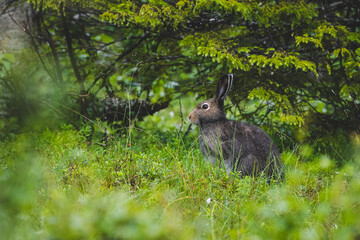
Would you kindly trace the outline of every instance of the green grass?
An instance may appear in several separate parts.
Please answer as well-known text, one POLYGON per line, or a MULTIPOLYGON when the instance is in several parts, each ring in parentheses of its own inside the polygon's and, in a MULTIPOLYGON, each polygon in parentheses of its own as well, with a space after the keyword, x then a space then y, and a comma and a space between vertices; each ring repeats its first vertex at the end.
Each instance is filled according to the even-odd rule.
POLYGON ((286 166, 286 177, 283 182, 268 184, 265 179, 239 178, 235 174, 228 176, 223 169, 214 168, 204 160, 198 145, 196 133, 191 134, 185 139, 175 130, 162 133, 158 131, 147 132, 139 129, 133 129, 131 135, 125 134, 121 137, 111 137, 106 147, 94 143, 88 143, 82 134, 67 125, 62 130, 45 132, 35 135, 25 134, 19 135, 13 140, 0 142, 0 239, 7 239, 356 239, 360 237, 360 192, 359 157, 355 156, 340 168, 327 156, 314 156, 305 144, 292 150, 284 150, 282 156, 286 166))

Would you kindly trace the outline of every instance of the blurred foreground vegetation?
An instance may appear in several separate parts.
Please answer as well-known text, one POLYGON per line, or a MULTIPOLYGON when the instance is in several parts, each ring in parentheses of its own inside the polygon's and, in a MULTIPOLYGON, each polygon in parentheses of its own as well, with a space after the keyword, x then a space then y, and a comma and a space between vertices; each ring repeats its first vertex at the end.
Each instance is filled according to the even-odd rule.
POLYGON ((360 160, 358 152, 341 167, 327 155, 316 155, 311 153, 312 146, 299 145, 294 151, 284 150, 282 156, 286 166, 286 177, 283 182, 268 185, 265 179, 240 178, 235 175, 227 176, 225 170, 212 167, 204 161, 197 144, 195 134, 190 134, 184 141, 178 131, 173 130, 159 135, 135 128, 126 138, 109 140, 107 147, 89 143, 83 133, 65 124, 61 129, 54 131, 45 131, 40 134, 19 134, 12 140, 7 140, 0 143, 0 225, 1 239, 358 239, 360 235, 360 177, 359 172, 360 160))

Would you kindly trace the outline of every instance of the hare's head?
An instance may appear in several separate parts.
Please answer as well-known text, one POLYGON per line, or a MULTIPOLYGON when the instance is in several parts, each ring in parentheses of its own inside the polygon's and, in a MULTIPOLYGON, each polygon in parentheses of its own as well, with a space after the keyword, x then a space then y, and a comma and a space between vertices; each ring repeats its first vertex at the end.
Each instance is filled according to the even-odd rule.
POLYGON ((233 74, 227 74, 219 80, 215 97, 204 101, 198 104, 194 110, 189 114, 189 119, 193 124, 200 125, 204 123, 214 122, 225 118, 224 105, 224 100, 229 92, 232 85, 233 79, 233 74))

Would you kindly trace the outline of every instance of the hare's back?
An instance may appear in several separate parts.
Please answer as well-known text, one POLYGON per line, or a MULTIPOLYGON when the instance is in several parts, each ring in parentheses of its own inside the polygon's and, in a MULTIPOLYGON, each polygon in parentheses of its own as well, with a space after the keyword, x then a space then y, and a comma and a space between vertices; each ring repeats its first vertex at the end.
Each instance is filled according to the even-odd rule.
POLYGON ((262 157, 268 158, 269 154, 279 156, 279 152, 277 148, 268 134, 260 128, 254 125, 244 122, 233 121, 234 129, 236 133, 236 138, 238 143, 242 149, 244 154, 251 154, 261 158, 262 157))
POLYGON ((236 133, 236 147, 239 151, 239 155, 241 160, 241 164, 236 167, 242 172, 246 175, 250 175, 253 173, 257 174, 260 172, 265 171, 270 176, 274 175, 282 177, 283 173, 283 166, 278 148, 276 146, 273 142, 269 135, 260 128, 245 122, 233 122, 236 133))

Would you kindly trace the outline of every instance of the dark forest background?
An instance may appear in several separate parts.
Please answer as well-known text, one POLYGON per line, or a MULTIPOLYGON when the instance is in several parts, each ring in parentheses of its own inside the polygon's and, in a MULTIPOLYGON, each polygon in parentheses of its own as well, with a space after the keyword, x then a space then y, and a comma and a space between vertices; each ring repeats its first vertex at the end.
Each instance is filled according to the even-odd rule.
MULTIPOLYGON (((293 141, 315 143, 322 152, 328 148, 345 149, 352 138, 356 140, 360 130, 360 72, 360 7, 357 1, 186 1, 70 1, 34 0, 28 1, 3 1, 1 11, 3 24, 10 22, 25 35, 26 44, 21 50, 10 51, 3 48, 0 57, 0 80, 2 104, 1 137, 6 138, 13 134, 32 129, 56 128, 65 123, 80 127, 85 122, 90 125, 99 121, 116 130, 125 130, 132 124, 141 121, 147 116, 169 107, 170 103, 191 98, 189 110, 201 99, 213 96, 217 79, 222 75, 231 72, 235 77, 235 83, 229 97, 228 110, 230 118, 247 121, 260 126, 269 132, 286 136, 285 145, 290 146, 293 141)), ((2 46, 18 40, 10 35, 2 38, 2 46)), ((182 121, 186 121, 187 112, 181 113, 182 121)), ((104 131, 93 127, 93 131, 104 131)))

